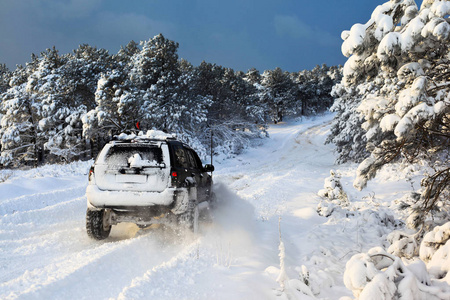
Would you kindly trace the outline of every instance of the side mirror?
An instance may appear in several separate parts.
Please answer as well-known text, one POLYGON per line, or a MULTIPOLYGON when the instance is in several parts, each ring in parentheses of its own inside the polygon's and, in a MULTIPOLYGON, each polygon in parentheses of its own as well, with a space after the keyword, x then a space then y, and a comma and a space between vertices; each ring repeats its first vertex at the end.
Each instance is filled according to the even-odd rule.
POLYGON ((204 167, 204 171, 207 172, 213 172, 215 170, 214 166, 210 164, 206 164, 204 167))

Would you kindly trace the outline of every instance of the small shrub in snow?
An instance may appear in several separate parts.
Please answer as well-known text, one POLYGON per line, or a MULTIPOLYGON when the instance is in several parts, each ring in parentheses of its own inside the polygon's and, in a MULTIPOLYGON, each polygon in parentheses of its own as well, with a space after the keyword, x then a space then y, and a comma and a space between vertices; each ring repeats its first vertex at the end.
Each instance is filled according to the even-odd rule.
POLYGON ((426 233, 419 248, 416 239, 419 233, 412 235, 399 231, 395 231, 388 235, 387 239, 391 244, 387 252, 381 248, 372 248, 366 253, 360 253, 355 255, 347 262, 344 274, 344 282, 347 288, 351 290, 357 299, 406 299, 411 300, 450 299, 450 222, 436 227, 431 231, 426 233))
POLYGON ((421 194, 416 192, 411 192, 398 199, 394 202, 397 207, 395 209, 399 211, 402 216, 402 218, 406 220, 406 225, 408 228, 415 229, 422 228, 426 231, 430 228, 434 227, 437 224, 442 224, 446 222, 450 217, 450 213, 449 209, 444 201, 438 201, 432 211, 426 212, 420 200, 421 198, 421 194))
POLYGON ((342 210, 340 206, 346 207, 348 204, 348 196, 344 191, 340 182, 341 175, 333 170, 330 170, 330 177, 327 177, 324 181, 324 188, 318 192, 318 195, 326 200, 319 203, 317 210, 320 215, 327 217, 337 210, 342 210))
POLYGON ((319 196, 333 200, 337 199, 344 203, 348 202, 348 198, 346 194, 343 190, 342 185, 340 181, 341 176, 336 171, 332 170, 330 170, 330 177, 327 177, 324 182, 324 189, 323 189, 318 192, 319 196))
POLYGON ((445 280, 449 285, 450 283, 450 222, 443 225, 435 227, 432 231, 427 233, 424 237, 421 244, 420 249, 420 258, 426 262, 428 262, 429 269, 431 274, 437 278, 445 280))
POLYGON ((418 255, 419 248, 416 240, 414 235, 408 235, 407 233, 400 231, 394 231, 388 235, 387 240, 391 245, 387 250, 389 253, 399 257, 412 258, 418 255))
POLYGON ((317 208, 317 211, 320 216, 329 217, 334 213, 337 213, 341 215, 345 215, 344 211, 340 205, 332 202, 324 201, 320 201, 317 208))
POLYGON ((4 182, 10 178, 13 174, 13 172, 9 171, 1 171, 0 174, 0 183, 4 182))
POLYGON ((347 288, 349 288, 357 299, 365 300, 369 299, 386 300, 390 299, 413 300, 428 300, 449 299, 450 293, 445 287, 433 283, 427 271, 425 263, 420 260, 416 260, 407 265, 398 257, 390 254, 380 248, 373 248, 366 253, 355 254, 346 264, 346 269, 344 273, 344 282, 347 288))
POLYGON ((450 284, 450 242, 448 239, 447 242, 436 251, 428 263, 428 267, 430 274, 437 278, 450 284))

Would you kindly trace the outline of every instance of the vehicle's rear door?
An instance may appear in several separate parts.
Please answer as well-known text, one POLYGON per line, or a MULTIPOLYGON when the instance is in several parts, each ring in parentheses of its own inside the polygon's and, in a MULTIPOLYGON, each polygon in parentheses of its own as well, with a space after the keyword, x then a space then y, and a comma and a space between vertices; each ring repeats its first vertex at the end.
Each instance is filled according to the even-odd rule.
POLYGON ((137 144, 124 143, 115 145, 109 148, 104 157, 104 162, 96 164, 96 182, 99 188, 103 190, 122 190, 135 191, 160 192, 167 188, 169 181, 169 174, 170 170, 167 166, 168 162, 168 149, 166 144, 161 145, 137 144))
POLYGON ((186 147, 186 151, 188 155, 190 167, 190 171, 191 175, 195 177, 197 184, 198 201, 200 202, 205 201, 208 199, 207 195, 209 191, 207 191, 207 184, 208 176, 207 174, 203 172, 203 168, 200 160, 197 155, 192 149, 186 147))
POLYGON ((193 179, 190 175, 189 168, 190 170, 189 160, 186 152, 184 148, 181 143, 171 143, 172 153, 172 174, 176 174, 177 186, 194 185, 193 179))

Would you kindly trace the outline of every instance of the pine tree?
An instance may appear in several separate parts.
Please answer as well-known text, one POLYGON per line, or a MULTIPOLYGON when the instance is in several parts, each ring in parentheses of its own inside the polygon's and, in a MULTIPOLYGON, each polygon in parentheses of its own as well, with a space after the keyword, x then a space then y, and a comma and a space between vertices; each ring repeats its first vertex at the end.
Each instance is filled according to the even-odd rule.
POLYGON ((30 164, 34 166, 38 165, 43 144, 38 135, 38 127, 40 107, 33 96, 27 90, 27 80, 28 74, 32 73, 36 68, 38 63, 37 56, 32 56, 33 61, 24 68, 20 66, 11 74, 10 83, 10 87, 6 92, 2 94, 2 99, 0 109, 2 115, 0 132, 1 140, 1 148, 0 165, 7 167, 16 167, 22 164, 30 164))
POLYGON ((85 136, 94 139, 100 138, 105 139, 119 133, 129 131, 134 129, 135 125, 140 119, 140 110, 143 102, 137 94, 138 93, 129 80, 128 74, 124 73, 122 69, 116 69, 103 75, 98 82, 95 94, 95 100, 97 105, 93 112, 96 118, 96 124, 98 131, 85 132, 85 136))
POLYGON ((126 67, 131 64, 131 60, 136 54, 140 53, 139 44, 132 40, 125 46, 121 46, 121 48, 116 55, 113 56, 113 59, 117 62, 118 62, 121 67, 126 67))
POLYGON ((227 92, 223 90, 223 83, 222 79, 225 73, 225 69, 224 67, 202 61, 200 65, 194 69, 194 79, 195 93, 204 97, 210 98, 212 102, 211 106, 208 111, 208 118, 209 122, 215 125, 219 123, 221 119, 221 109, 223 105, 222 103, 225 99, 224 94, 225 96, 227 92))
POLYGON ((171 126, 170 121, 170 116, 175 113, 173 104, 178 101, 177 97, 178 91, 177 91, 180 72, 178 64, 178 57, 177 50, 179 46, 176 42, 166 39, 161 33, 148 41, 141 42, 142 50, 138 53, 134 55, 132 61, 133 67, 131 71, 131 79, 143 93, 142 97, 144 101, 141 112, 143 118, 143 122, 149 128, 156 127, 162 130, 169 131, 171 126))
MULTIPOLYGON (((449 158, 449 122, 450 106, 447 100, 449 76, 449 52, 450 26, 446 18, 450 13, 450 1, 424 1, 419 11, 414 1, 404 0, 388 2, 377 7, 368 23, 354 25, 350 31, 343 32, 342 36, 344 40, 342 47, 344 55, 350 56, 344 67, 344 76, 342 83, 345 87, 352 88, 356 99, 360 99, 360 103, 347 105, 344 109, 352 109, 351 114, 360 114, 365 118, 362 126, 367 141, 366 148, 371 154, 359 165, 355 187, 362 189, 383 165, 401 159, 413 162, 420 160, 428 163, 435 172, 422 180, 421 213, 428 212, 435 207, 438 201, 448 199, 450 179, 449 158)), ((341 101, 345 103, 345 94, 341 94, 341 101)))
POLYGON ((103 137, 106 135, 94 120, 97 120, 96 109, 98 105, 96 102, 96 94, 97 86, 103 74, 106 74, 116 67, 116 62, 109 54, 107 50, 90 46, 86 44, 82 44, 69 55, 63 71, 63 79, 64 93, 70 108, 71 114, 67 119, 70 120, 72 136, 87 157, 94 157, 98 152, 106 141, 103 137))
POLYGON ((355 112, 361 101, 361 95, 359 95, 356 87, 347 87, 342 84, 337 84, 333 87, 332 94, 335 97, 335 101, 329 110, 336 113, 330 132, 330 134, 327 138, 326 143, 334 143, 336 147, 335 149, 338 156, 336 162, 339 163, 344 163, 350 161, 361 162, 370 155, 366 149, 367 140, 365 134, 366 132, 362 129, 363 117, 359 114, 355 112))
POLYGON ((4 93, 9 87, 9 82, 11 74, 10 70, 4 64, 0 64, 0 94, 4 93))
POLYGON ((315 114, 326 111, 333 104, 335 96, 332 93, 333 86, 341 80, 341 67, 329 67, 324 64, 321 66, 317 66, 311 70, 304 70, 295 75, 293 80, 299 87, 299 92, 302 105, 301 112, 304 115, 315 114))
POLYGON ((264 88, 261 84, 262 79, 259 71, 254 68, 252 68, 244 75, 244 79, 248 85, 246 89, 245 106, 245 112, 251 121, 257 124, 264 126, 268 123, 269 119, 269 109, 267 104, 264 100, 264 88))
POLYGON ((294 83, 289 73, 287 72, 283 72, 279 67, 274 70, 268 70, 263 73, 261 83, 264 88, 264 97, 270 111, 272 121, 276 123, 282 121, 284 116, 289 115, 295 115, 301 111, 301 104, 297 97, 298 88, 294 83))

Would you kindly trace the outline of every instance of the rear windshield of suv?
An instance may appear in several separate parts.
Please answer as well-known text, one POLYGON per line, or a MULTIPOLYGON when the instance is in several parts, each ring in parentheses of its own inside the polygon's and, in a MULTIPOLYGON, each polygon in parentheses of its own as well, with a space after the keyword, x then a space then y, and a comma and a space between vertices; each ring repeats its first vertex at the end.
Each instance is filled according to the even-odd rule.
POLYGON ((128 166, 128 159, 136 154, 139 154, 142 160, 154 161, 158 164, 163 162, 163 157, 161 148, 155 145, 129 144, 118 144, 111 147, 105 157, 105 161, 108 165, 123 166, 128 166))

